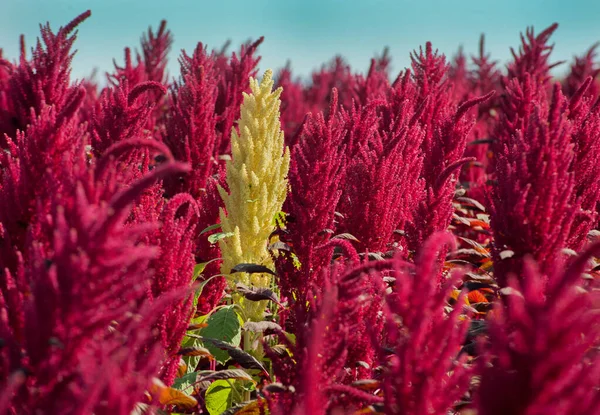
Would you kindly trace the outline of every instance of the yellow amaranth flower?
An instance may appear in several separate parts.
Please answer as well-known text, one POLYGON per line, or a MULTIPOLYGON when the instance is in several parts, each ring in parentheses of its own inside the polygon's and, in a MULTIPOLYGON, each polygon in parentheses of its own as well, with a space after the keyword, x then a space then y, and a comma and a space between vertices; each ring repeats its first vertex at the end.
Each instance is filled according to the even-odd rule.
MULTIPOLYGON (((287 179, 290 157, 289 149, 284 146, 284 137, 280 122, 280 96, 282 88, 273 91, 272 71, 267 69, 260 84, 256 79, 250 78, 251 95, 245 94, 241 110, 241 117, 238 123, 240 135, 233 128, 231 137, 232 159, 226 163, 226 177, 229 193, 219 186, 219 191, 225 207, 220 212, 222 231, 234 235, 219 241, 223 260, 221 271, 224 275, 229 273, 234 266, 241 263, 251 263, 264 265, 271 268, 273 264, 267 249, 269 236, 274 229, 276 215, 281 211, 287 192, 288 183, 287 179)), ((235 282, 240 282, 252 287, 269 287, 271 283, 271 276, 267 274, 257 274, 235 273, 235 282)), ((242 298, 235 298, 251 320, 261 320, 267 302, 249 302, 242 298)))

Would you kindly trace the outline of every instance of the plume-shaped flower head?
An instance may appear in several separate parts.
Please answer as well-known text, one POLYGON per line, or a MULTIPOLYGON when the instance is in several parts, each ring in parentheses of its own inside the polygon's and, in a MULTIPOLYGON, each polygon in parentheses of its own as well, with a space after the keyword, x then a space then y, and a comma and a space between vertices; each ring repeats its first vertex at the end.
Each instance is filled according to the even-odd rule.
MULTIPOLYGON (((274 228, 276 214, 280 212, 287 193, 287 176, 290 160, 289 148, 284 150, 284 135, 281 129, 280 118, 280 102, 281 88, 272 91, 273 83, 271 70, 267 70, 261 82, 251 78, 250 85, 252 93, 244 95, 239 124, 239 135, 233 128, 232 133, 232 160, 227 163, 227 182, 229 193, 222 188, 218 188, 226 208, 221 210, 222 231, 230 237, 219 240, 223 258, 222 273, 229 273, 234 266, 241 263, 255 263, 269 266, 272 262, 267 250, 268 239, 274 228)), ((240 282, 259 287, 267 287, 270 283, 270 278, 265 274, 251 274, 251 276, 240 276, 240 282)), ((264 305, 250 303, 247 310, 251 318, 260 318, 264 305)))

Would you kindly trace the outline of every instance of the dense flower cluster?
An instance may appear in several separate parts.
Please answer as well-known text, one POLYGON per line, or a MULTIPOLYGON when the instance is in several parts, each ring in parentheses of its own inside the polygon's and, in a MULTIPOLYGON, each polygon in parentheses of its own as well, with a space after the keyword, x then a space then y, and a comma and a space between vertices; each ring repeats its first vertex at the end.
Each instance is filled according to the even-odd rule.
POLYGON ((200 42, 191 54, 181 52, 179 77, 172 80, 166 70, 173 37, 165 22, 142 36, 139 52, 125 47, 124 63, 106 75, 106 82, 69 79, 77 27, 92 15, 88 10, 54 33, 47 23, 29 54, 22 37, 20 55, 15 62, 0 54, 0 415, 185 413, 190 414, 324 414, 355 413, 416 414, 600 414, 600 288, 598 227, 600 216, 600 68, 594 46, 575 60, 564 80, 553 82, 550 37, 559 27, 555 24, 538 34, 528 28, 505 71, 486 53, 482 35, 478 55, 469 58, 460 50, 450 61, 429 42, 411 54, 411 67, 391 78, 388 50, 373 59, 366 74, 356 73, 341 56, 334 57, 304 82, 294 76, 289 63, 274 78, 270 69, 257 79, 261 38, 228 55, 227 46, 211 51, 200 42))

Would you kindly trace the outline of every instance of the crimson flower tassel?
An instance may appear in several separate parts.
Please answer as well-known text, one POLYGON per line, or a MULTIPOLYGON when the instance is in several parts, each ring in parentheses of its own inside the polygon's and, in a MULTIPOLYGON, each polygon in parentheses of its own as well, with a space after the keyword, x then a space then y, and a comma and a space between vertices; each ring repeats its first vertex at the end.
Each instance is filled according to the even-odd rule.
POLYGON ((482 415, 506 414, 525 415, 538 415, 550 413, 559 415, 600 413, 600 400, 598 396, 598 386, 600 382, 600 356, 597 351, 600 344, 600 325, 598 317, 599 291, 588 291, 582 287, 582 273, 587 270, 590 257, 600 255, 600 246, 597 242, 565 268, 559 265, 552 270, 549 280, 539 265, 530 257, 524 261, 523 274, 509 279, 505 294, 492 313, 489 328, 489 341, 482 347, 485 354, 477 364, 481 382, 477 395, 478 413, 482 415))
POLYGON ((215 67, 215 54, 208 55, 205 47, 199 42, 191 58, 184 51, 180 57, 181 75, 181 80, 172 85, 166 131, 163 141, 169 146, 176 159, 187 162, 192 166, 192 171, 189 176, 174 178, 164 184, 169 194, 175 194, 182 191, 187 192, 198 199, 205 193, 208 179, 214 172, 217 165, 213 156, 217 139, 216 125, 219 118, 215 112, 218 95, 217 83, 218 73, 215 67))
POLYGON ((322 112, 315 116, 309 114, 298 143, 292 151, 289 175, 290 190, 283 209, 288 215, 285 233, 280 236, 281 240, 289 243, 300 264, 299 269, 295 267, 291 256, 282 251, 282 255, 276 262, 280 279, 280 287, 283 295, 290 301, 306 301, 307 289, 314 283, 319 284, 320 269, 327 266, 331 257, 331 249, 318 249, 320 245, 326 243, 332 235, 326 230, 335 228, 335 208, 341 195, 341 182, 344 176, 345 166, 345 156, 342 141, 344 133, 344 123, 338 111, 337 92, 334 89, 327 118, 322 112))
POLYGON ((460 283, 461 273, 452 273, 440 288, 437 282, 439 263, 438 256, 445 251, 444 244, 454 245, 454 239, 448 233, 437 233, 426 242, 416 261, 414 269, 397 262, 394 273, 396 290, 387 296, 384 312, 385 320, 385 339, 383 344, 391 351, 389 356, 381 347, 381 343, 375 343, 381 350, 381 364, 386 368, 382 376, 382 387, 386 414, 446 414, 468 389, 472 371, 465 363, 465 356, 458 358, 459 353, 469 325, 469 319, 462 316, 463 292, 459 297, 453 310, 446 313, 447 301, 454 286, 460 283))
POLYGON ((90 16, 92 12, 88 10, 74 19, 55 33, 51 30, 49 23, 44 26, 40 26, 41 36, 33 50, 33 55, 30 61, 26 60, 24 43, 23 42, 19 63, 12 71, 5 94, 7 100, 11 101, 12 113, 0 113, 0 118, 4 118, 0 123, 7 130, 0 130, 0 139, 4 148, 4 134, 14 138, 17 130, 24 131, 41 113, 46 106, 55 106, 58 112, 62 111, 70 100, 74 92, 79 87, 70 85, 70 65, 74 55, 71 49, 76 38, 76 27, 90 16))

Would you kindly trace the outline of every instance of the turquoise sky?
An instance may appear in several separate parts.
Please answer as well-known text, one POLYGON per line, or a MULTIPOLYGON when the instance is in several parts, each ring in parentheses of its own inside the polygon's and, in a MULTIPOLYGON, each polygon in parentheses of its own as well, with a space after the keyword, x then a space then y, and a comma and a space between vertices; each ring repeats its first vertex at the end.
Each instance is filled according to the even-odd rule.
MULTIPOLYGON (((519 32, 533 24, 537 32, 556 21, 560 26, 553 39, 556 44, 554 60, 571 60, 574 54, 580 54, 600 39, 600 1, 530 0, 473 1, 469 0, 372 0, 368 1, 336 0, 273 1, 191 0, 136 1, 130 0, 2 0, 0 8, 0 45, 9 59, 18 57, 18 35, 25 34, 28 46, 32 46, 39 31, 38 23, 49 21, 53 28, 58 28, 86 9, 92 9, 92 17, 80 26, 73 75, 77 78, 88 75, 95 66, 103 72, 112 68, 112 59, 116 57, 118 64, 123 62, 123 46, 138 46, 141 33, 151 25, 156 28, 161 19, 166 18, 176 40, 171 55, 170 75, 177 74, 176 57, 181 49, 191 50, 199 40, 211 47, 219 47, 229 38, 236 46, 244 40, 265 35, 265 41, 260 50, 262 56, 261 69, 282 67, 289 58, 296 73, 305 76, 336 54, 341 54, 358 70, 363 71, 368 67, 369 59, 386 45, 390 47, 394 73, 408 65, 410 51, 430 40, 436 48, 449 55, 454 54, 461 43, 467 53, 475 53, 480 33, 486 33, 488 48, 496 59, 504 62, 510 58, 509 47, 519 45, 519 32)), ((564 65, 558 72, 566 70, 564 65)))

